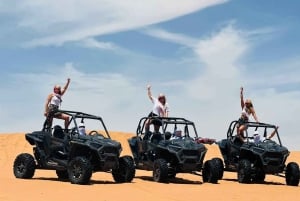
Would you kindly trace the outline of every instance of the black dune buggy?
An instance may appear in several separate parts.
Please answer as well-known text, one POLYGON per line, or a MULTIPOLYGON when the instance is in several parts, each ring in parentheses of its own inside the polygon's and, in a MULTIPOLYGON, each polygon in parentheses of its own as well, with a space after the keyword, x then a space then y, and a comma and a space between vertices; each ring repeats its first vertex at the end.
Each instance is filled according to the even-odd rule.
POLYGON ((290 153, 287 148, 282 145, 280 137, 275 125, 263 123, 250 122, 246 123, 247 128, 243 133, 245 140, 243 141, 236 136, 238 121, 232 121, 229 126, 227 133, 227 138, 217 142, 224 160, 224 165, 222 160, 218 162, 223 166, 225 171, 237 171, 237 179, 239 183, 251 183, 249 182, 259 183, 263 182, 266 174, 270 174, 285 177, 286 184, 292 186, 298 186, 299 182, 299 165, 295 162, 289 162, 286 166, 285 163, 290 153))
POLYGON ((13 171, 16 178, 29 179, 33 177, 36 169, 55 170, 59 179, 69 180, 72 184, 85 184, 89 183, 92 173, 100 171, 105 172, 111 172, 116 183, 131 182, 135 175, 135 169, 134 162, 131 156, 120 156, 122 148, 120 143, 111 139, 104 123, 101 117, 80 112, 59 110, 59 112, 70 116, 69 129, 65 130, 58 125, 52 128, 25 134, 25 138, 33 147, 33 155, 26 153, 19 154, 14 161, 13 171), (80 133, 84 125, 89 132, 85 134, 80 133))
POLYGON ((215 158, 211 160, 208 160, 203 164, 204 159, 207 149, 199 140, 195 126, 193 122, 182 118, 170 117, 166 118, 154 117, 144 117, 140 119, 136 132, 136 135, 128 140, 133 156, 136 167, 136 169, 148 170, 153 171, 153 180, 157 182, 168 182, 170 178, 175 178, 177 173, 191 173, 198 174, 199 171, 202 171, 203 182, 217 183, 221 175, 223 175, 223 169, 218 162, 220 159, 215 158), (152 124, 149 130, 145 129, 146 120, 150 120, 152 124), (153 125, 155 130, 150 131, 153 125), (178 131, 181 136, 177 136, 178 131))

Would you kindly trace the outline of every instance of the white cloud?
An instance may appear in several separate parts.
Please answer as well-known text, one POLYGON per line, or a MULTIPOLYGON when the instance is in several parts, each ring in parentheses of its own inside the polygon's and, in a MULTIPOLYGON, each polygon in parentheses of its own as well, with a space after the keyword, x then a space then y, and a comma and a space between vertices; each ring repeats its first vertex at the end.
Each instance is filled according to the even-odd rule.
POLYGON ((240 32, 231 26, 227 26, 219 32, 204 39, 201 39, 197 44, 194 50, 196 54, 201 62, 202 68, 204 68, 203 73, 197 78, 188 82, 189 86, 187 87, 187 91, 194 97, 200 100, 211 100, 218 99, 222 97, 226 97, 229 89, 239 88, 239 86, 243 84, 242 82, 243 78, 241 76, 240 72, 240 68, 242 64, 240 61, 248 48, 249 48, 249 45, 240 32), (202 93, 195 93, 196 89, 197 90, 202 93))
POLYGON ((106 42, 100 42, 93 38, 87 38, 80 41, 80 43, 83 47, 92 48, 102 49, 111 50, 118 49, 120 48, 116 45, 112 43, 106 42))
POLYGON ((180 44, 184 46, 193 47, 194 47, 195 43, 197 43, 197 40, 195 39, 182 34, 172 33, 162 29, 156 28, 148 28, 142 31, 144 33, 150 36, 174 43, 180 44))
POLYGON ((180 1, 166 0, 162 1, 158 0, 146 0, 142 1, 132 0, 125 0, 121 1, 115 0, 89 0, 85 1, 77 0, 69 0, 57 2, 48 0, 44 1, 34 0, 23 0, 22 2, 16 1, 17 7, 11 7, 11 13, 18 13, 18 28, 30 29, 37 36, 26 43, 26 46, 55 45, 61 45, 69 41, 77 41, 88 37, 140 28, 145 26, 162 22, 169 20, 215 5, 225 3, 227 0, 190 0, 180 1))

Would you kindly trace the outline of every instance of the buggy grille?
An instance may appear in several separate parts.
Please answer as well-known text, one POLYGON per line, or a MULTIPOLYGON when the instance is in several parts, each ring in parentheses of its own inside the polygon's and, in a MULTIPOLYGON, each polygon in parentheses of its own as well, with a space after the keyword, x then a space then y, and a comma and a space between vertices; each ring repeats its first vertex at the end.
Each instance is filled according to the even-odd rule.
POLYGON ((276 159, 282 159, 283 157, 282 153, 274 152, 267 152, 265 155, 265 157, 276 159))
POLYGON ((267 152, 264 156, 265 161, 270 165, 281 165, 283 163, 284 157, 282 154, 283 153, 275 152, 267 152))
POLYGON ((115 147, 105 147, 102 149, 102 153, 109 153, 118 154, 119 152, 119 150, 115 147))
POLYGON ((183 155, 190 156, 195 156, 199 155, 199 152, 196 150, 184 150, 182 151, 183 155))

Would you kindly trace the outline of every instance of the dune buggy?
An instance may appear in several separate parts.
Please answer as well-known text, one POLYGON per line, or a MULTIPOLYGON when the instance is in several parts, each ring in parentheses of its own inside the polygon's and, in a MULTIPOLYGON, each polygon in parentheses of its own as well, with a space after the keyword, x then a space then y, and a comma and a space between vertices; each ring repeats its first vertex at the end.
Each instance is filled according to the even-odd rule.
POLYGON ((266 174, 270 174, 285 177, 286 183, 287 185, 296 186, 299 184, 299 165, 295 162, 289 162, 286 166, 285 163, 290 153, 286 147, 282 145, 280 137, 275 125, 264 123, 249 122, 246 124, 247 128, 243 133, 245 140, 243 141, 236 136, 238 123, 237 121, 232 121, 229 126, 227 133, 227 138, 217 142, 224 160, 224 165, 223 161, 219 161, 224 167, 225 171, 237 171, 237 180, 241 183, 248 183, 253 182, 260 183, 264 181, 266 174))
POLYGON ((217 159, 208 160, 204 163, 203 163, 207 148, 198 140, 199 138, 194 123, 183 118, 171 117, 166 118, 154 117, 144 117, 140 119, 136 132, 136 135, 128 140, 135 163, 136 169, 149 170, 153 172, 153 180, 157 182, 168 182, 170 178, 175 178, 177 173, 196 173, 202 171, 203 182, 217 183, 220 176, 223 172, 223 168, 217 163, 217 159), (154 128, 152 131, 145 129, 145 122, 150 120, 154 128), (177 136, 178 131, 182 136, 177 136))
POLYGON ((80 112, 59 110, 59 112, 69 115, 70 119, 69 126, 70 129, 64 130, 58 125, 48 129, 25 134, 25 138, 33 147, 33 155, 26 153, 19 154, 14 161, 13 167, 13 171, 16 178, 28 179, 33 177, 36 169, 55 170, 59 179, 67 179, 73 184, 85 184, 89 183, 92 173, 100 171, 107 172, 111 172, 114 180, 119 183, 126 182, 131 182, 135 175, 135 168, 133 160, 131 156, 120 156, 122 149, 121 144, 111 138, 101 117, 80 112), (84 123, 89 133, 80 133, 84 123))

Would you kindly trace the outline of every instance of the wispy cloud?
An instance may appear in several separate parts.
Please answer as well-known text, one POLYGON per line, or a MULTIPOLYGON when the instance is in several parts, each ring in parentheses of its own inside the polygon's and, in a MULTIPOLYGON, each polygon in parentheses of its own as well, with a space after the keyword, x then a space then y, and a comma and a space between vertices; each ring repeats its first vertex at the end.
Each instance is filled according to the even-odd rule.
POLYGON ((169 20, 212 6, 224 3, 227 0, 192 0, 180 1, 166 0, 162 1, 158 0, 146 0, 142 1, 130 0, 125 0, 121 1, 115 0, 89 0, 85 1, 75 0, 69 0, 60 2, 56 2, 48 0, 44 1, 32 0, 24 0, 21 2, 15 0, 16 7, 8 7, 7 13, 13 13, 18 12, 17 24, 19 29, 31 30, 33 35, 32 39, 26 42, 25 46, 33 47, 36 46, 59 45, 69 41, 77 41, 86 38, 111 33, 140 28, 145 26, 162 22, 169 20), (157 11, 163 9, 163 13, 157 11))
POLYGON ((193 38, 189 37, 185 35, 176 33, 172 33, 162 29, 152 27, 141 31, 147 35, 166 41, 190 47, 194 47, 197 42, 197 40, 193 38))
POLYGON ((95 40, 97 39, 91 38, 87 38, 80 41, 79 42, 83 47, 90 48, 104 49, 109 50, 119 49, 120 48, 116 45, 112 43, 108 42, 102 42, 95 40))

